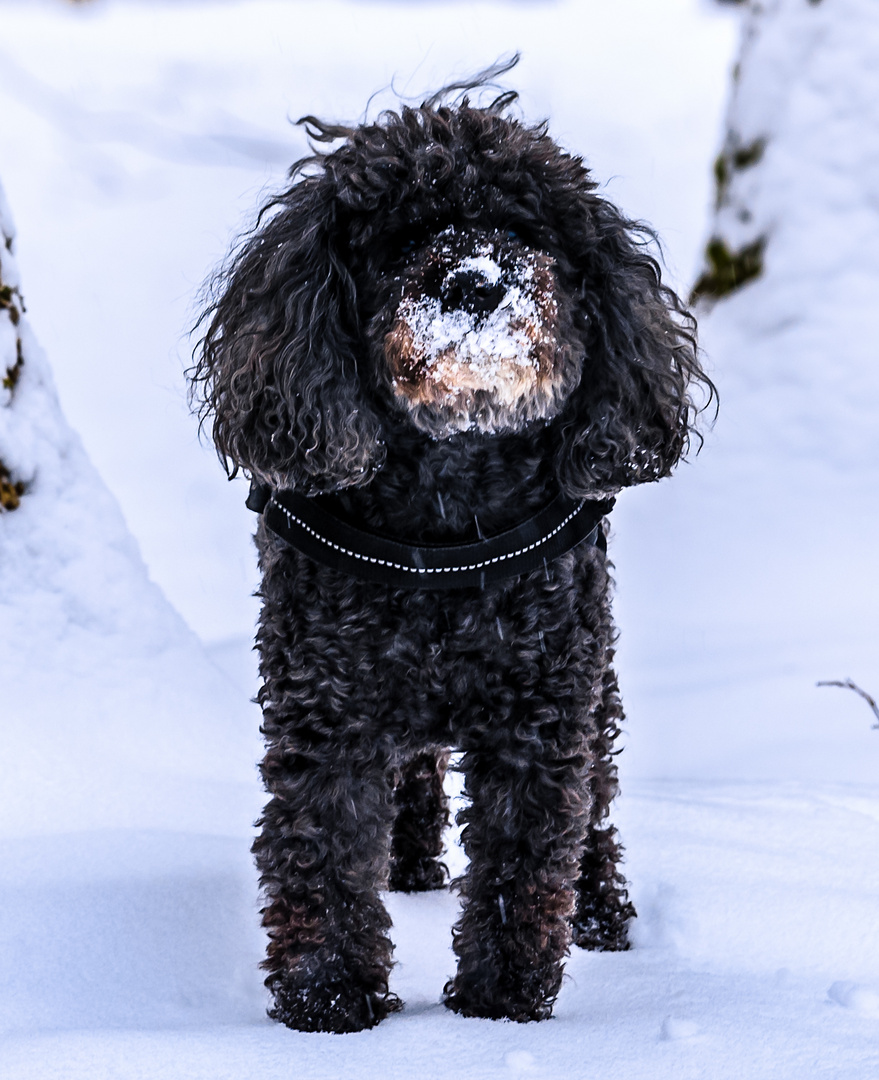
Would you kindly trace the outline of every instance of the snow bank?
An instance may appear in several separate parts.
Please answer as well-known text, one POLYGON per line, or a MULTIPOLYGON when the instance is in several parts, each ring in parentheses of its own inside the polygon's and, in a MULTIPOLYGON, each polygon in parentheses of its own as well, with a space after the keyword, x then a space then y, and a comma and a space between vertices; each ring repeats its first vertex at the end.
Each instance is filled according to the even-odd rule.
MULTIPOLYGON (((255 712, 207 659, 199 642, 149 579, 137 548, 111 495, 98 477, 60 409, 47 362, 24 316, 14 328, 8 308, 0 316, 5 324, 3 370, 14 368, 16 340, 20 341, 22 363, 14 387, 6 391, 0 412, 0 460, 26 488, 19 507, 0 516, 0 635, 5 644, 0 660, 4 715, 4 764, 17 778, 0 789, 0 827, 7 836, 101 826, 173 827, 224 833, 238 821, 243 807, 237 798, 226 804, 228 816, 217 817, 217 807, 207 808, 191 781, 246 789, 252 778, 257 741, 247 730, 255 712)), ((12 250, 3 246, 3 280, 18 282, 12 250)), ((15 236, 6 209, 0 225, 4 239, 15 236)))
POLYGON ((879 744, 865 703, 847 691, 814 688, 817 680, 851 677, 868 691, 879 692, 879 581, 876 570, 876 524, 879 519, 879 381, 874 324, 879 275, 879 15, 870 0, 812 4, 802 0, 766 0, 748 8, 723 147, 721 199, 710 233, 734 253, 762 244, 762 274, 721 300, 700 305, 701 338, 721 394, 720 418, 701 457, 666 484, 624 496, 615 515, 618 537, 612 550, 619 570, 624 680, 632 739, 629 767, 644 774, 871 781, 879 775, 879 744))
POLYGON ((785 0, 766 0, 749 11, 723 153, 724 182, 713 230, 734 252, 761 240, 765 243, 764 272, 760 280, 717 305, 706 325, 706 340, 724 377, 735 415, 749 418, 733 449, 729 430, 720 451, 739 458, 743 443, 755 437, 746 467, 769 450, 808 476, 811 468, 828 469, 843 480, 854 475, 863 489, 879 474, 879 424, 875 423, 879 370, 876 360, 874 305, 879 272, 879 133, 879 72, 875 60, 879 47, 879 20, 872 0, 839 0, 832 4, 785 0), (737 338, 731 345, 718 345, 727 335, 737 338), (745 164, 736 166, 735 155, 744 155, 745 164))
POLYGON ((0 746, 0 905, 4 911, 0 955, 0 1025, 69 1023, 81 1010, 110 1019, 117 1011, 164 1014, 175 999, 174 978, 192 988, 185 1005, 203 1013, 219 980, 226 998, 237 996, 240 980, 228 972, 223 953, 208 948, 211 937, 235 937, 235 965, 240 963, 241 943, 253 939, 253 889, 247 889, 247 912, 222 871, 199 869, 230 835, 246 855, 246 834, 260 801, 254 766, 258 756, 257 715, 244 694, 209 661, 198 641, 151 581, 115 502, 101 482, 59 408, 48 364, 22 312, 11 219, 0 196, 0 272, 4 284, 17 286, 13 304, 0 309, 0 372, 10 372, 0 405, 0 460, 24 489, 18 508, 0 511, 0 685, 2 689, 2 742, 0 746), (196 924, 199 906, 208 917, 195 938, 176 932, 196 924), (156 950, 154 938, 171 933, 175 947, 156 950), (85 990, 101 986, 97 999, 85 990), (141 978, 151 964, 152 979, 141 978))

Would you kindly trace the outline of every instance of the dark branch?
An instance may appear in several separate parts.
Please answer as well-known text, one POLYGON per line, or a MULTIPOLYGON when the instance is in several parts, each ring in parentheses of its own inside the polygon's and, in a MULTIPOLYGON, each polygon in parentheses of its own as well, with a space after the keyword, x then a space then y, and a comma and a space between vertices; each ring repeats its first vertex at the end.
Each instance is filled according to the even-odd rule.
POLYGON ((867 702, 877 719, 877 723, 871 726, 875 729, 879 729, 879 706, 875 700, 866 692, 858 686, 849 678, 843 681, 818 681, 815 686, 830 686, 850 689, 859 695, 867 702))

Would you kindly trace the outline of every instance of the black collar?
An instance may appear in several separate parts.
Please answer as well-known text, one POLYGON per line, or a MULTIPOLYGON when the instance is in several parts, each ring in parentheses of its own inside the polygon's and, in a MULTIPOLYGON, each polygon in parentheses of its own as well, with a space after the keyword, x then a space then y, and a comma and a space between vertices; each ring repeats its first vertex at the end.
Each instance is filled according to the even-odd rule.
POLYGON ((315 561, 356 578, 397 587, 440 590, 483 585, 536 570, 584 541, 604 547, 601 519, 612 510, 614 500, 576 500, 560 494, 536 514, 511 529, 488 538, 465 544, 433 544, 415 545, 391 539, 343 521, 324 506, 319 497, 305 497, 291 490, 272 490, 253 481, 246 506, 263 515, 265 523, 271 531, 315 561))

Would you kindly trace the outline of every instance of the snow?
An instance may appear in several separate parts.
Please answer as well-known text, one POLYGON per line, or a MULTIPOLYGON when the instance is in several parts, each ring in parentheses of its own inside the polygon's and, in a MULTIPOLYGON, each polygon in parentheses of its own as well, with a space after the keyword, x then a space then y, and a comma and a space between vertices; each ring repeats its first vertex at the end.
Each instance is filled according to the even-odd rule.
MULTIPOLYGON (((440 299, 430 297, 404 298, 399 307, 399 314, 412 333, 416 355, 423 355, 427 376, 448 388, 447 393, 452 399, 457 392, 469 389, 471 385, 487 390, 506 377, 522 381, 526 376, 515 372, 516 367, 537 371, 533 337, 545 318, 546 299, 523 287, 525 276, 518 267, 513 268, 514 280, 495 309, 488 313, 472 313, 457 308, 443 313, 440 299), (449 363, 450 372, 445 370, 444 362, 449 363), (453 378, 460 368, 459 378, 453 378), (447 354, 453 357, 450 363, 447 354)), ((506 404, 513 404, 519 396, 503 382, 497 391, 506 404)), ((468 260, 463 260, 457 270, 468 271, 468 260)), ((522 270, 528 264, 522 258, 522 270)))
POLYGON ((816 681, 849 677, 876 696, 879 635, 875 533, 879 510, 879 433, 875 405, 879 392, 872 299, 879 279, 879 181, 875 121, 879 74, 874 62, 879 36, 875 5, 850 0, 831 5, 772 0, 747 14, 741 72, 726 124, 743 146, 765 138, 763 160, 737 172, 711 230, 735 248, 767 236, 764 277, 700 314, 701 337, 721 391, 721 414, 702 456, 668 483, 625 495, 615 516, 623 674, 631 723, 629 766, 642 774, 875 781, 878 750, 868 707, 850 691, 815 687, 816 681), (704 719, 711 716, 711 739, 706 743, 704 719))
POLYGON ((841 981, 833 984, 828 991, 828 998, 845 1008, 851 1009, 862 1015, 879 1019, 879 994, 877 990, 848 981, 841 981))
MULTIPOLYGON (((3 513, 0 535, 0 624, 4 646, 0 673, 4 702, 4 759, 15 764, 18 783, 0 788, 0 835, 40 833, 64 824, 68 829, 139 822, 167 826, 176 815, 152 803, 163 787, 188 787, 193 780, 247 786, 250 770, 231 755, 254 749, 241 724, 241 705, 231 700, 202 646, 152 582, 116 504, 98 476, 61 412, 45 355, 35 340, 26 315, 13 327, 9 309, 3 309, 0 321, 10 331, 0 365, 4 372, 15 366, 18 338, 23 362, 15 384, 0 404, 0 457, 13 477, 27 485, 19 508, 3 513), (37 804, 21 800, 22 790, 50 773, 37 804), (101 798, 83 801, 76 791, 101 775, 101 798), (132 785, 132 771, 158 785, 150 794, 132 785), (85 744, 81 733, 100 738, 98 746, 85 744), (180 714, 188 715, 188 726, 181 729, 180 714), (180 767, 191 756, 194 767, 180 767)), ((13 252, 4 246, 0 270, 6 283, 19 280, 13 252)), ((221 824, 192 806, 184 820, 212 830, 221 824)), ((1 200, 0 236, 14 237, 8 209, 1 200)))
MULTIPOLYGON (((520 320, 529 320, 529 324, 537 323, 540 313, 534 299, 517 286, 512 286, 494 311, 482 316, 456 309, 443 313, 439 299, 426 297, 415 300, 404 298, 399 308, 400 316, 412 332, 419 353, 423 352, 429 378, 445 383, 440 376, 440 361, 452 349, 457 363, 473 369, 473 378, 486 390, 508 365, 534 369, 537 363, 532 355, 532 341, 520 326, 520 320)), ((448 388, 449 396, 469 388, 459 383, 448 388)))
POLYGON ((495 283, 499 281, 502 275, 501 269, 492 256, 493 252, 493 246, 487 246, 487 252, 478 256, 461 260, 460 271, 473 271, 481 275, 489 283, 495 283))
MULTIPOLYGON (((876 1074, 876 971, 878 876, 874 853, 879 839, 879 796, 875 785, 826 787, 818 794, 808 786, 643 782, 630 785, 617 815, 628 844, 628 869, 639 914, 635 949, 625 954, 573 953, 552 1022, 524 1026, 458 1018, 438 1004, 439 989, 451 970, 448 932, 456 906, 449 893, 388 897, 397 946, 393 988, 406 999, 406 1010, 369 1032, 343 1037, 296 1033, 259 1018, 258 1002, 241 991, 253 947, 246 911, 254 884, 243 852, 228 840, 206 845, 182 838, 172 858, 156 836, 137 835, 134 855, 121 835, 104 837, 100 849, 87 840, 52 856, 52 871, 28 864, 23 851, 12 865, 22 876, 19 895, 32 897, 27 928, 43 928, 53 893, 88 905, 84 914, 54 920, 48 939, 56 949, 35 952, 44 1006, 66 1004, 69 1023, 34 1024, 5 1036, 0 1077, 50 1078, 242 1078, 409 1078, 416 1066, 431 1079, 584 1076, 635 1078, 791 1078, 826 1075, 843 1080, 866 1080, 876 1074), (94 879, 79 857, 88 851, 100 866, 98 895, 86 893, 83 882, 94 879), (59 1001, 58 973, 71 983, 71 1001, 59 1001), (198 1015, 208 999, 214 1011, 213 1024, 198 1015)), ((21 943, 9 965, 20 973, 35 961, 21 943)))
MULTIPOLYGON (((253 776, 257 739, 248 727, 249 699, 213 665, 200 642, 152 582, 115 501, 98 476, 60 409, 48 364, 24 316, 15 323, 8 307, 0 312, 0 370, 7 372, 21 355, 17 378, 0 403, 0 457, 14 479, 26 484, 19 506, 0 517, 0 685, 3 689, 3 738, 0 756, 0 910, 0 1028, 9 1029, 131 1022, 180 1023, 191 1017, 216 1021, 260 1011, 261 995, 241 946, 259 941, 252 925, 253 891, 241 889, 246 848, 229 840, 230 832, 245 836, 258 803, 253 776), (199 937, 198 908, 212 913, 199 937)), ((0 274, 5 285, 19 284, 9 207, 0 192, 0 274)))
POLYGON ((0 1078, 234 1078, 561 1077, 873 1080, 879 1030, 879 741, 868 706, 853 692, 813 684, 849 676, 876 696, 879 635, 875 541, 879 505, 873 303, 879 278, 877 136, 879 17, 871 0, 763 0, 759 10, 728 12, 695 0, 489 4, 251 0, 97 0, 85 5, 0 0, 0 177, 0 221, 7 236, 18 218, 14 251, 0 250, 4 283, 21 283, 28 317, 14 330, 0 314, 3 369, 20 333, 25 361, 17 387, 0 402, 0 458, 31 484, 19 509, 0 515, 0 1032, 0 1078), (527 1026, 462 1019, 437 1002, 452 965, 453 895, 389 896, 398 960, 392 983, 407 1007, 372 1031, 341 1037, 295 1033, 264 1019, 257 885, 247 846, 261 797, 254 765, 259 755, 252 634, 254 565, 240 484, 225 485, 213 454, 198 447, 182 396, 187 330, 200 280, 304 143, 285 116, 358 117, 371 91, 390 82, 414 96, 520 45, 526 55, 513 77, 529 119, 551 116, 553 133, 590 160, 613 198, 660 229, 676 279, 686 289, 709 231, 737 246, 767 236, 764 276, 701 315, 703 341, 722 394, 722 413, 702 455, 668 482, 623 494, 613 515, 621 673, 629 721, 616 810, 638 917, 628 954, 572 953, 553 1021, 527 1026), (766 139, 762 160, 734 175, 727 201, 706 230, 727 70, 740 22, 748 38, 726 123, 743 145, 766 139))

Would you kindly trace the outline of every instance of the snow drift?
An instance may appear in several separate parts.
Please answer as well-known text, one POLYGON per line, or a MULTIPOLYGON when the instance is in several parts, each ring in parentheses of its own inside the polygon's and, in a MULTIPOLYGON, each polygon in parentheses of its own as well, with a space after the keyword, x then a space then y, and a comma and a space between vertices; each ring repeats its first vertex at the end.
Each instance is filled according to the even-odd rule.
POLYGON ((259 801, 254 766, 258 753, 255 710, 207 658, 199 642, 151 582, 120 513, 61 413, 47 362, 25 318, 14 255, 15 236, 6 202, 0 197, 0 275, 12 298, 0 311, 0 371, 7 373, 0 403, 0 460, 21 493, 18 506, 0 511, 0 678, 3 738, 0 747, 0 898, 5 946, 0 952, 0 1025, 69 1023, 85 1007, 90 1020, 166 1014, 176 980, 192 986, 186 1008, 197 1013, 241 997, 240 979, 226 968, 239 964, 241 942, 253 937, 251 913, 254 897, 227 883, 228 859, 221 837, 245 836, 259 801), (199 904, 208 917, 194 938, 179 931, 194 927, 199 904), (222 941, 235 938, 235 960, 224 964, 222 941), (90 984, 103 987, 98 997, 83 996, 90 984))
POLYGON ((613 551, 619 569, 624 691, 628 696, 632 743, 629 765, 640 773, 774 779, 874 780, 879 774, 879 751, 868 708, 852 693, 814 687, 817 680, 851 677, 866 689, 879 690, 879 578, 876 571, 876 523, 879 518, 879 372, 873 323, 879 276, 879 66, 879 17, 871 0, 762 0, 744 12, 743 40, 718 164, 718 205, 709 235, 709 252, 719 241, 731 258, 757 253, 757 275, 716 300, 707 295, 698 304, 701 340, 721 395, 720 416, 701 456, 667 483, 627 495, 616 515, 619 536, 613 551))

